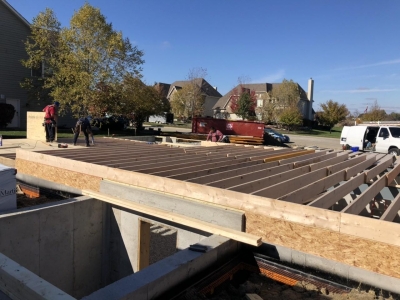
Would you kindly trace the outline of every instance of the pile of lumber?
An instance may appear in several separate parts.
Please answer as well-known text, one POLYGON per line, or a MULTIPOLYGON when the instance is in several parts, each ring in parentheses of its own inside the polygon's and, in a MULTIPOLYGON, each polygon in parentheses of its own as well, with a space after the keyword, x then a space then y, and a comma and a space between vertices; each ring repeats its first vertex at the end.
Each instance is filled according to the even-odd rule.
POLYGON ((230 143, 242 144, 257 145, 263 145, 264 143, 264 139, 260 137, 242 136, 229 136, 230 143))

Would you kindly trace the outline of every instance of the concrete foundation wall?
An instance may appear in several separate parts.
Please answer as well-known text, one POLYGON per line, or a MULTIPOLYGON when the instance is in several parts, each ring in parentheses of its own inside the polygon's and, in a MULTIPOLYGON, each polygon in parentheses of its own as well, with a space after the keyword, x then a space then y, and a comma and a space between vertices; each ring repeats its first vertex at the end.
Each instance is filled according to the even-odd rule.
POLYGON ((150 266, 139 272, 124 278, 84 298, 86 300, 109 300, 124 299, 128 300, 147 299, 155 299, 181 282, 214 265, 215 266, 227 260, 239 251, 239 243, 220 236, 214 235, 205 239, 197 244, 207 246, 207 252, 203 253, 191 251, 188 249, 181 251, 150 266))
POLYGON ((101 262, 103 227, 102 217, 104 204, 100 201, 94 200, 83 200, 88 197, 80 197, 79 200, 68 200, 57 202, 57 204, 37 206, 33 208, 20 210, 14 213, 0 215, 0 252, 70 295, 79 298, 100 288, 101 282, 102 266, 101 262))

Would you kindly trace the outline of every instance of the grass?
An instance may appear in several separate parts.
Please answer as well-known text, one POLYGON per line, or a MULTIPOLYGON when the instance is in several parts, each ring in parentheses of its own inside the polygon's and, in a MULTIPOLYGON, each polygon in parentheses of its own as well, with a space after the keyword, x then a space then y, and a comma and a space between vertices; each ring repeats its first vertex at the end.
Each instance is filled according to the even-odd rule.
POLYGON ((340 138, 342 127, 334 127, 333 126, 331 134, 329 131, 315 129, 309 130, 296 130, 292 131, 276 130, 279 132, 283 134, 292 134, 296 135, 313 136, 319 137, 334 138, 340 138))

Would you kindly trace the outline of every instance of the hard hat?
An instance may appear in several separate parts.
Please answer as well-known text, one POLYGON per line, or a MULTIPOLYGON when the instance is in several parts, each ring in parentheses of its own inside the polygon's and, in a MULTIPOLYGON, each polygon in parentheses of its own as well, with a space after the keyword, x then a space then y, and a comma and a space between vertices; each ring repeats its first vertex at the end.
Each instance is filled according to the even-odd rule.
POLYGON ((56 102, 55 100, 54 105, 58 107, 60 106, 60 103, 57 101, 56 102))

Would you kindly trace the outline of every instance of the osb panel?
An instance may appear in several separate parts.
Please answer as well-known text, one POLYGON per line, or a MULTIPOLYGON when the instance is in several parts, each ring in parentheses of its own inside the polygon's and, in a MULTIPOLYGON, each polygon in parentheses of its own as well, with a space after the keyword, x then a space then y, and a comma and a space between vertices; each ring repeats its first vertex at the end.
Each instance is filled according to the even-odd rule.
POLYGON ((102 178, 68 170, 56 167, 49 166, 21 159, 16 159, 16 168, 19 174, 21 173, 37 177, 46 180, 62 184, 73 187, 79 189, 91 190, 95 191, 99 191, 102 178))
POLYGON ((400 260, 392 259, 400 256, 400 247, 393 246, 383 243, 339 233, 330 230, 307 226, 283 220, 271 218, 246 212, 246 232, 263 237, 264 242, 283 246, 314 255, 333 260, 346 264, 393 277, 400 278, 400 260))

